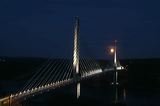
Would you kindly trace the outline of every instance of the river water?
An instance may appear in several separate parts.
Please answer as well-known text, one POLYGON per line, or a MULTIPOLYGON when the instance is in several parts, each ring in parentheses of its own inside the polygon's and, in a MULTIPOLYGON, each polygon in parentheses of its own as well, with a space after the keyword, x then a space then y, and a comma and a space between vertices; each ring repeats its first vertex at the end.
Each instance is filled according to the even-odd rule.
MULTIPOLYGON (((122 64, 127 65, 125 64, 129 65, 128 70, 125 72, 119 72, 119 76, 118 78, 119 84, 120 85, 116 86, 111 85, 113 74, 114 73, 108 73, 104 75, 91 78, 81 82, 81 95, 79 99, 77 101, 76 97, 75 90, 76 85, 73 84, 48 92, 29 98, 25 98, 23 101, 19 101, 18 106, 45 106, 72 105, 76 106, 87 105, 95 105, 99 106, 103 105, 108 106, 160 106, 160 71, 158 66, 160 65, 160 60, 155 59, 157 60, 137 60, 127 61, 123 63, 123 61, 122 60, 122 64)), ((12 79, 16 76, 9 75, 11 76, 9 78, 7 72, 8 69, 6 69, 6 76, 4 75, 0 77, 4 79, 6 78, 10 80, 4 80, 0 79, 0 86, 1 84, 0 92, 0 96, 6 95, 8 93, 12 92, 20 87, 19 82, 21 81, 17 80, 19 81, 12 79)), ((25 66, 30 66, 28 64, 32 64, 29 59, 28 63, 23 63, 24 65, 20 65, 19 64, 23 62, 15 63, 14 61, 12 66, 16 67, 14 70, 15 70, 19 69, 15 66, 21 66, 23 67, 18 70, 21 71, 24 67, 25 64, 25 66)), ((9 67, 7 63, 4 68, 1 68, 1 70, 5 70, 5 67, 9 67)), ((26 75, 26 77, 23 82, 27 79, 28 79, 26 75)), ((25 75, 23 71, 21 75, 25 75)), ((20 77, 23 78, 24 76, 20 77)), ((11 105, 14 106, 14 104, 11 105)), ((2 67, 3 63, 1 66, 2 67)))

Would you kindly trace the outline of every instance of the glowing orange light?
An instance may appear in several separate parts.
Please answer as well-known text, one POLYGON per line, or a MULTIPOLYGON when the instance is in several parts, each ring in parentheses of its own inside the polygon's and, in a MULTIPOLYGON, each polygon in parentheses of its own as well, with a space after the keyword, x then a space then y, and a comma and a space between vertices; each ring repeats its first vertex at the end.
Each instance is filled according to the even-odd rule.
POLYGON ((110 50, 111 53, 114 53, 114 49, 112 47, 110 50))

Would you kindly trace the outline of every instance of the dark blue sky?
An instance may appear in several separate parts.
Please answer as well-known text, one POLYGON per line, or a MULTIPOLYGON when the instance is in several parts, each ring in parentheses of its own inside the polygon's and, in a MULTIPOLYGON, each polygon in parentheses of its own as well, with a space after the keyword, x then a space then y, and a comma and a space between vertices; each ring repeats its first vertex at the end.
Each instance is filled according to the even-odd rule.
POLYGON ((106 59, 108 54, 106 48, 111 45, 113 40, 118 39, 119 55, 122 58, 145 58, 160 57, 160 1, 156 0, 150 1, 152 0, 1 0, 0 3, 0 56, 28 56, 45 57, 54 56, 63 57, 67 57, 72 55, 73 33, 74 17, 79 15, 80 19, 80 48, 81 54, 92 54, 93 57, 99 58, 106 59))

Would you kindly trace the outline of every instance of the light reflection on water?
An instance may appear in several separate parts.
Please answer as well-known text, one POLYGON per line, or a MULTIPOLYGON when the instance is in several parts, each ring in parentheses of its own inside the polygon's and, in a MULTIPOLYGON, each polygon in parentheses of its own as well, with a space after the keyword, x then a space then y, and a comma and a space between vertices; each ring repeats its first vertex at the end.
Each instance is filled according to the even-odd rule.
POLYGON ((159 106, 160 104, 159 100, 160 96, 160 92, 155 91, 154 89, 138 88, 134 87, 130 88, 126 88, 126 87, 120 85, 116 86, 110 85, 111 86, 101 87, 87 87, 82 85, 81 92, 81 96, 79 100, 77 102, 76 98, 75 100, 76 96, 74 93, 74 85, 70 86, 58 89, 54 91, 43 94, 40 95, 35 97, 24 100, 21 102, 14 104, 11 105, 14 106, 36 106, 34 105, 41 106, 53 106, 53 104, 60 105, 60 104, 75 105, 83 105, 87 104, 92 105, 92 104, 97 105, 118 106, 151 106, 155 105, 159 106))
POLYGON ((57 90, 56 93, 53 93, 54 91, 53 92, 44 96, 45 95, 39 95, 39 97, 23 101, 22 103, 16 103, 20 105, 16 105, 18 106, 22 105, 24 106, 32 106, 36 105, 41 106, 51 106, 55 103, 57 105, 63 104, 63 102, 67 104, 68 105, 79 105, 86 104, 93 105, 91 104, 98 105, 117 105, 121 104, 122 106, 126 106, 126 100, 127 96, 126 93, 126 89, 122 87, 116 86, 111 86, 109 87, 100 89, 96 88, 90 88, 86 87, 82 88, 81 95, 80 99, 78 100, 75 99, 76 97, 73 92, 75 90, 72 88, 70 88, 70 90, 63 90, 66 88, 59 90, 57 90), (55 102, 50 104, 51 101, 53 101, 55 102), (60 93, 61 95, 57 94, 60 93), (68 102, 65 101, 68 100, 68 102), (58 95, 57 97, 55 96, 58 95), (59 103, 60 102, 62 103, 59 103))
MULTIPOLYGON (((108 85, 101 82, 101 84, 94 84, 97 86, 87 86, 87 85, 82 83, 81 86, 81 96, 79 100, 77 102, 76 98, 75 91, 74 87, 77 85, 70 85, 66 87, 54 90, 51 92, 50 92, 36 96, 32 98, 27 99, 20 102, 17 102, 16 105, 14 104, 11 105, 14 106, 36 106, 34 105, 41 106, 53 106, 54 104, 59 105, 59 104, 76 105, 86 105, 84 104, 93 105, 91 104, 97 105, 101 105, 114 106, 112 105, 121 106, 152 106, 154 105, 159 106, 160 104, 159 97, 160 99, 160 91, 153 86, 152 86, 149 88, 144 86, 138 87, 140 86, 131 86, 127 87, 122 84, 118 85, 119 86, 108 85)), ((90 83, 90 81, 87 82, 90 83)))

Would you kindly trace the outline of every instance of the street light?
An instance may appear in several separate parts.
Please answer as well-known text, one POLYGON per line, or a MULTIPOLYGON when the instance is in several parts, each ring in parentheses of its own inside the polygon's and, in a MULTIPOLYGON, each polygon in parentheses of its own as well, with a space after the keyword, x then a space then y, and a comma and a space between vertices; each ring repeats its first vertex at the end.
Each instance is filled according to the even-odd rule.
POLYGON ((115 49, 114 51, 114 48, 111 48, 110 51, 112 53, 114 53, 115 49))

